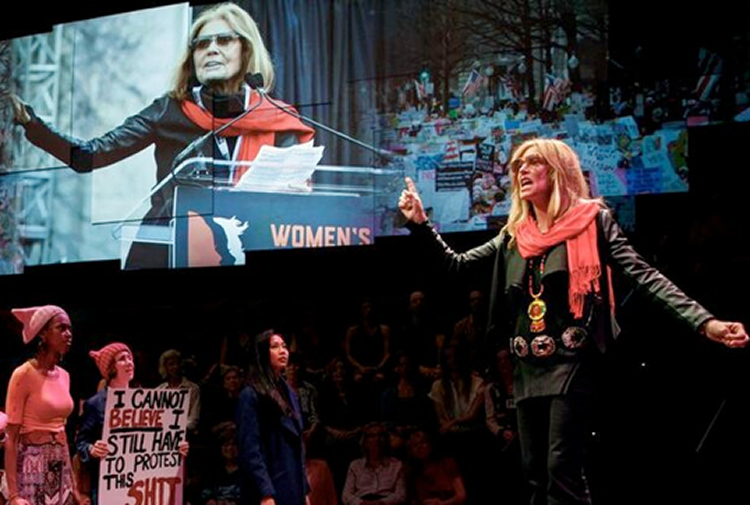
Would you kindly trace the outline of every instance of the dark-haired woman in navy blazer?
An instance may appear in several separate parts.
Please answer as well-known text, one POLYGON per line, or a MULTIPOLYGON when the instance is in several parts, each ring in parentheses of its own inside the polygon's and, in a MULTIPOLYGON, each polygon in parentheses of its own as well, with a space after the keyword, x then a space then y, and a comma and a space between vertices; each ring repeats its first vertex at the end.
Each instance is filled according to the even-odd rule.
POLYGON ((251 374, 250 383, 243 391, 239 400, 237 413, 240 456, 240 465, 242 473, 242 505, 302 505, 309 503, 308 496, 310 489, 305 475, 302 419, 298 402, 294 392, 286 382, 281 373, 286 366, 289 354, 283 337, 268 330, 255 338, 255 367, 251 374))

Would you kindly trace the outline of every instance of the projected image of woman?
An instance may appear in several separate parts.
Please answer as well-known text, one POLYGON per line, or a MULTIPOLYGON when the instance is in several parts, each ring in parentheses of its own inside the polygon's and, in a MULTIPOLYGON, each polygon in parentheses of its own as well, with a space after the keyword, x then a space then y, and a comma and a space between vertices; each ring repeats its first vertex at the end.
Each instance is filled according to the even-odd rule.
MULTIPOLYGON (((121 125, 99 137, 88 140, 77 139, 63 134, 37 116, 31 107, 16 98, 14 102, 15 121, 23 126, 27 140, 51 154, 81 174, 115 163, 154 144, 158 182, 167 177, 174 168, 175 158, 192 142, 207 132, 216 129, 261 101, 260 96, 245 81, 247 75, 262 74, 264 87, 269 91, 274 85, 274 71, 271 59, 256 24, 246 11, 234 4, 224 3, 203 12, 193 23, 189 36, 189 43, 178 63, 171 89, 140 112, 126 119, 121 125)), ((199 146, 185 157, 201 155, 223 160, 252 161, 262 145, 286 146, 311 140, 315 131, 298 120, 263 101, 258 108, 216 137, 199 146)), ((137 243, 130 250, 126 268, 154 268, 168 266, 168 250, 160 245, 137 243)), ((152 198, 152 206, 143 219, 149 224, 165 225, 172 211, 172 184, 168 184, 152 198)), ((213 176, 230 184, 238 181, 246 167, 225 164, 226 168, 215 172, 213 176)))

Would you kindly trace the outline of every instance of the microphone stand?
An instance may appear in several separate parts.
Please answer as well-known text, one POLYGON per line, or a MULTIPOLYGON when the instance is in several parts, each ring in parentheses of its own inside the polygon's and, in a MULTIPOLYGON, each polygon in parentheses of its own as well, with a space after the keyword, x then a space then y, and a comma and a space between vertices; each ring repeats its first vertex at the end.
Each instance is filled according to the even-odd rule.
POLYGON ((170 175, 172 179, 176 179, 176 175, 174 171, 175 167, 179 165, 189 153, 199 146, 206 142, 210 138, 218 135, 245 117, 250 113, 259 107, 267 96, 263 93, 258 92, 260 98, 257 104, 249 108, 217 129, 215 130, 210 130, 193 141, 176 156, 173 161, 170 170, 170 175))
POLYGON ((254 86, 250 85, 263 97, 276 108, 293 117, 299 120, 310 124, 335 136, 352 143, 373 153, 388 161, 393 161, 397 156, 397 154, 389 150, 378 148, 321 123, 280 104, 270 97, 267 92, 262 86, 254 86))
MULTIPOLYGON (((171 165, 169 175, 157 183, 152 189, 126 216, 113 230, 113 235, 116 235, 135 212, 138 209, 164 188, 168 184, 173 180, 177 181, 177 177, 182 170, 181 164, 190 152, 204 143, 210 138, 221 133, 239 121, 260 106, 267 96, 259 92, 259 101, 253 106, 249 108, 217 129, 208 131, 193 141, 181 151, 175 157, 171 165)), ((251 87, 255 89, 251 80, 251 87)))

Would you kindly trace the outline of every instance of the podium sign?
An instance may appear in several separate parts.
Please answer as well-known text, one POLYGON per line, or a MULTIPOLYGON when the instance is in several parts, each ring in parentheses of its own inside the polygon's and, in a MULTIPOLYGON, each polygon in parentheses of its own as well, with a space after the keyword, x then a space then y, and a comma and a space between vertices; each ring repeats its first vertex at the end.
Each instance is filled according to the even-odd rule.
POLYGON ((275 193, 242 191, 231 189, 181 185, 176 188, 174 203, 175 228, 173 253, 173 267, 236 265, 244 264, 244 251, 280 249, 368 245, 374 241, 374 198, 372 194, 365 195, 321 192, 275 193))

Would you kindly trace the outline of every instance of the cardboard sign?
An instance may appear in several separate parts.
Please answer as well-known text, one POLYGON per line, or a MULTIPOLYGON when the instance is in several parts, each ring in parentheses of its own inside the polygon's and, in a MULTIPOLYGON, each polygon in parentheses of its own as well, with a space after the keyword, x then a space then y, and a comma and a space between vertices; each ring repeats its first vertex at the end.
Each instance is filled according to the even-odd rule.
POLYGON ((189 399, 189 389, 108 389, 103 432, 103 440, 108 444, 109 454, 100 462, 99 502, 107 504, 138 505, 182 505, 183 477, 183 459, 179 452, 179 444, 185 440, 189 399))

